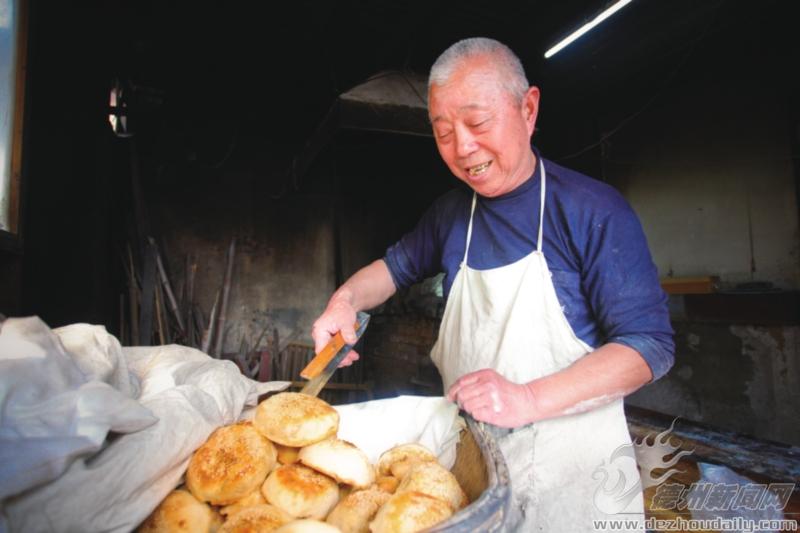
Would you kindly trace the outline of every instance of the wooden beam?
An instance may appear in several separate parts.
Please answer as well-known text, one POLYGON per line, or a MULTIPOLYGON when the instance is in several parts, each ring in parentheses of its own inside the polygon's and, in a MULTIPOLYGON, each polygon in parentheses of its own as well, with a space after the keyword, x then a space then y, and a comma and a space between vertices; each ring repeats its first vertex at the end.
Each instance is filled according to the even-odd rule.
POLYGON ((661 285, 665 292, 669 294, 710 294, 716 292, 718 287, 719 279, 714 276, 700 276, 698 277, 670 277, 661 279, 661 285))

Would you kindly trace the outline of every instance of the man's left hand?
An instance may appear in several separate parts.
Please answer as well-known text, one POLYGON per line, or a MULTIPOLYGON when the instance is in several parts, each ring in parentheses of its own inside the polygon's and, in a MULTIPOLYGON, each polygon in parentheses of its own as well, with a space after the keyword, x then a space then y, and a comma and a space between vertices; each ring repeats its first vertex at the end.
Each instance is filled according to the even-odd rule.
POLYGON ((520 427, 535 420, 535 399, 530 384, 517 384, 508 380, 492 369, 483 369, 463 376, 449 389, 447 396, 449 400, 457 402, 462 409, 479 421, 490 423, 499 427, 512 428, 520 427))

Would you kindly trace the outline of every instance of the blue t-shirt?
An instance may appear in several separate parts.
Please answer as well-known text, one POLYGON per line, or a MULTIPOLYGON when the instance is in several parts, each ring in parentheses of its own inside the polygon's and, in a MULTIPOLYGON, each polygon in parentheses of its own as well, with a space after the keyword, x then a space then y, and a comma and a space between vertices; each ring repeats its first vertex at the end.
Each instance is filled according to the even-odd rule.
MULTIPOLYGON (((664 375, 674 363, 674 343, 665 294, 660 285, 657 270, 652 260, 640 222, 632 209, 620 194, 610 186, 544 159, 547 176, 543 236, 543 250, 560 304, 575 334, 590 346, 597 347, 610 341, 631 347, 641 354, 651 368, 655 380, 664 375)), ((415 228, 388 249, 384 259, 397 288, 403 288, 444 271, 443 289, 446 300, 464 254, 473 191, 464 185, 439 197, 423 216, 415 228)), ((535 175, 514 190, 495 199, 478 196, 473 221, 473 230, 467 263, 472 269, 483 270, 511 264, 534 251, 538 234, 540 202, 540 167, 537 160, 535 175)))

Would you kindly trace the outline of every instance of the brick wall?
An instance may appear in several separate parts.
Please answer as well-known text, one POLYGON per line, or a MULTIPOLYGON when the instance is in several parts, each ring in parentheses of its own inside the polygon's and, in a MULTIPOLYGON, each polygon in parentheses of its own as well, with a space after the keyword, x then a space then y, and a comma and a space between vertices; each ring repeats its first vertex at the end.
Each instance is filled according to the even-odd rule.
POLYGON ((403 314, 377 314, 373 316, 364 338, 363 355, 369 378, 374 382, 375 398, 385 398, 404 394, 423 395, 442 395, 441 379, 429 355, 438 335, 440 318, 405 313, 403 314))

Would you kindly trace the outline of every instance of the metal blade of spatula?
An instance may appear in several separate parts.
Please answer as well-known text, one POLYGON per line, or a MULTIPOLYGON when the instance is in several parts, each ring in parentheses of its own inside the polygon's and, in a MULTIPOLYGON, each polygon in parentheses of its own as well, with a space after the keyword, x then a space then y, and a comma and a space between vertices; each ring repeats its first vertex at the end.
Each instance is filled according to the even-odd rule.
MULTIPOLYGON (((353 348, 354 344, 346 344, 340 332, 338 332, 325 347, 309 363, 301 372, 300 376, 309 380, 299 392, 316 397, 330 379, 341 361, 353 348)), ((357 312, 357 322, 354 327, 358 341, 362 336, 371 317, 365 312, 357 312)))

